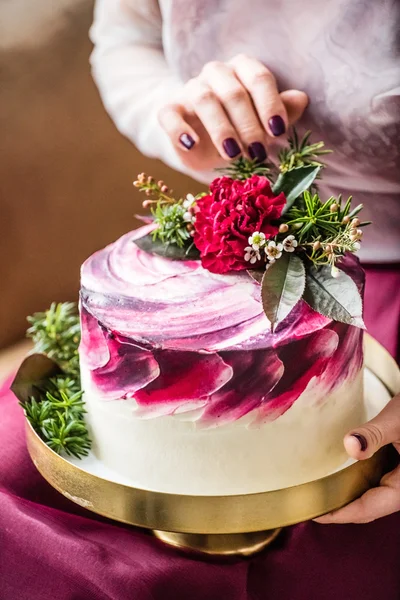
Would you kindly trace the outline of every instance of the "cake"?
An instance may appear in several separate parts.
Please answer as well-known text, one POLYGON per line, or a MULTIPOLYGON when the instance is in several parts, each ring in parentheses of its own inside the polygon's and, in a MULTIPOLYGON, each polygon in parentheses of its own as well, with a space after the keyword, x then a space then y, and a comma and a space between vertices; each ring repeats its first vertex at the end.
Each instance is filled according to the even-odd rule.
POLYGON ((300 145, 296 136, 280 159, 280 175, 273 185, 269 167, 242 160, 231 166, 230 176, 215 179, 207 193, 176 200, 163 182, 141 174, 134 185, 149 196, 143 206, 152 206, 152 217, 145 226, 127 234, 87 259, 82 267, 80 299, 81 341, 79 351, 81 382, 87 414, 86 419, 96 457, 133 486, 168 493, 210 495, 250 494, 288 487, 320 478, 341 467, 347 458, 343 444, 344 433, 364 422, 362 306, 363 272, 354 253, 359 248, 363 225, 356 216, 363 206, 352 209, 350 199, 321 199, 314 181, 323 165, 315 160, 319 144, 307 147, 307 135, 300 145))
MULTIPOLYGON (((221 275, 209 273, 198 261, 174 261, 139 250, 134 240, 146 234, 146 228, 141 228, 96 253, 83 264, 81 275, 81 336, 80 357, 82 388, 85 394, 87 416, 96 455, 108 466, 125 476, 136 486, 159 491, 192 494, 235 494, 259 492, 298 484, 317 478, 338 467, 347 459, 342 440, 345 432, 363 422, 362 328, 333 321, 317 313, 302 300, 276 334, 271 333, 259 298, 259 283, 244 273, 221 275)), ((355 259, 347 268, 362 283, 362 273, 355 259)))

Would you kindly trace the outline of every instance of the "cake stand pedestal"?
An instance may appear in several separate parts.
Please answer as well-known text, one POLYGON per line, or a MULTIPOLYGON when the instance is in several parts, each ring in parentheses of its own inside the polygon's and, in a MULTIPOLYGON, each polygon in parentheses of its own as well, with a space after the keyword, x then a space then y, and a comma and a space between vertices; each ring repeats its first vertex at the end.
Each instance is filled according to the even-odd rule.
MULTIPOLYGON (((66 459, 58 455, 47 446, 27 423, 26 428, 28 449, 35 466, 47 481, 67 498, 88 509, 111 519, 151 530, 156 537, 173 546, 191 551, 215 555, 250 555, 264 548, 274 540, 282 527, 308 520, 344 506, 378 483, 385 472, 392 468, 394 450, 391 446, 383 448, 370 459, 363 461, 349 461, 338 470, 320 479, 283 489, 244 495, 210 496, 199 496, 175 494, 136 488, 116 473, 107 468, 92 454, 82 460, 66 459)), ((371 336, 366 336, 365 351, 365 399, 368 418, 373 417, 385 406, 391 397, 400 391, 400 372, 395 362, 385 350, 371 336)))
POLYGON ((153 534, 159 539, 169 545, 182 550, 217 556, 250 556, 262 550, 272 543, 282 530, 282 527, 264 531, 233 534, 190 534, 153 530, 153 534))

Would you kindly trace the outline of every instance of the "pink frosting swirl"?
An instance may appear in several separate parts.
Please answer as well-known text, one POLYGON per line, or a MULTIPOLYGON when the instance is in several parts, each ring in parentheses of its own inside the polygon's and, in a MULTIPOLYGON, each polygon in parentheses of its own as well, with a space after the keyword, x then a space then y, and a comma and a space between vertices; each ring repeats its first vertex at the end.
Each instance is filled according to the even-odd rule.
MULTIPOLYGON (((81 361, 90 369, 92 382, 104 398, 135 398, 139 413, 149 416, 185 411, 197 406, 202 408, 200 420, 207 424, 221 423, 237 419, 256 408, 261 408, 265 418, 275 418, 289 408, 313 378, 320 378, 326 391, 358 372, 362 361, 362 331, 351 326, 335 323, 316 313, 305 302, 300 302, 273 336, 260 302, 260 286, 245 272, 225 275, 213 274, 202 268, 199 261, 174 261, 144 252, 135 244, 135 240, 152 230, 150 225, 125 235, 114 243, 96 253, 83 264, 81 275, 81 304, 82 338, 80 350, 81 361)), ((362 286, 362 271, 353 259, 346 267, 362 286)))

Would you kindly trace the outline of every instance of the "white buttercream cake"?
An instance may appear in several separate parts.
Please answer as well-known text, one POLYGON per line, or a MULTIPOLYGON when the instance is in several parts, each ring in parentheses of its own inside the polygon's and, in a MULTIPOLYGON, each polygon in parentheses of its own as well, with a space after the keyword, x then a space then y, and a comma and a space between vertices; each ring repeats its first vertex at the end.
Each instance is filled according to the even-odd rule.
MULTIPOLYGON (((318 478, 339 467, 347 459, 342 440, 345 432, 363 422, 362 330, 354 326, 336 322, 315 312, 302 299, 273 335, 261 304, 259 284, 245 272, 220 275, 205 270, 197 260, 175 261, 142 251, 134 242, 150 230, 151 225, 129 233, 89 258, 82 267, 80 308, 82 328, 80 355, 82 383, 85 394, 87 417, 96 456, 105 464, 127 478, 135 487, 181 494, 219 495, 256 493, 298 484, 318 478)), ((351 256, 341 266, 362 287, 363 276, 357 260, 351 256)))

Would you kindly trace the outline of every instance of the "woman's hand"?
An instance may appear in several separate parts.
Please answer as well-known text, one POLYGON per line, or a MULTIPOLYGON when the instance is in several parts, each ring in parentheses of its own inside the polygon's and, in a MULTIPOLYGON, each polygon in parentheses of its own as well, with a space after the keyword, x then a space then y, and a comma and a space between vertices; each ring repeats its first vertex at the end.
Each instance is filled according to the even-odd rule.
MULTIPOLYGON (((314 520, 320 523, 366 523, 400 510, 400 464, 394 470, 383 477, 380 482, 380 486, 369 490, 361 497, 343 508, 314 520)), ((362 460, 370 458, 373 454, 383 446, 392 443, 400 455, 400 395, 394 397, 378 416, 356 430, 346 435, 344 442, 348 454, 355 459, 362 460)))
POLYGON ((196 170, 209 170, 223 163, 243 155, 263 161, 266 157, 266 147, 287 130, 288 126, 299 119, 307 106, 308 100, 306 93, 296 90, 287 90, 279 94, 276 81, 272 73, 258 60, 243 55, 239 55, 227 63, 219 62, 211 62, 206 64, 198 77, 191 79, 184 85, 181 96, 176 104, 167 105, 159 113, 159 122, 170 138, 183 163, 189 168, 196 170))

